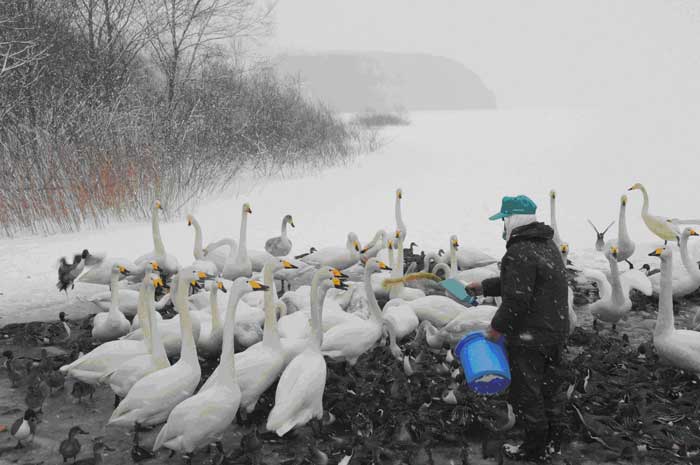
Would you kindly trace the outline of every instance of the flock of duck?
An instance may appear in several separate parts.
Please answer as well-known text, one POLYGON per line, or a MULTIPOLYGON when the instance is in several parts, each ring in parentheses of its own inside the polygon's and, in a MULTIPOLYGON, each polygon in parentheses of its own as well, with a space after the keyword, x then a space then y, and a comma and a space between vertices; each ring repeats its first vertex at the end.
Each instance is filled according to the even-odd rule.
MULTIPOLYGON (((490 298, 471 308, 446 295, 437 282, 450 277, 467 283, 499 275, 498 260, 478 250, 461 247, 456 235, 449 237, 448 251, 414 253, 415 242, 403 248, 408 231, 402 216, 402 189, 396 190, 394 234, 379 230, 369 243, 362 245, 355 233, 348 233, 345 246, 327 247, 292 257, 288 226, 295 227, 291 215, 283 217, 280 235, 267 240, 263 251, 247 248, 247 221, 253 210, 247 203, 242 206, 239 239, 223 238, 204 247, 201 224, 190 214, 186 223, 194 229, 193 263, 183 267, 165 248, 159 229, 160 202, 156 201, 152 211, 153 250, 133 260, 82 251, 71 262, 60 260, 58 289, 67 291, 80 282, 107 285, 109 289, 87 299, 103 310, 92 319, 92 339, 99 345, 64 365, 52 376, 75 378, 79 397, 93 394, 95 385, 107 385, 115 394, 114 410, 107 424, 134 429, 134 448, 144 455, 152 453, 139 445, 139 433, 146 429, 161 426, 151 450, 166 448, 190 460, 194 452, 213 443, 222 451, 221 436, 237 418, 245 420, 268 390, 275 389, 274 400, 263 427, 281 437, 310 422, 315 434, 332 416, 323 405, 329 377, 328 363, 342 367, 341 374, 352 377, 358 365, 378 358, 377 349, 388 345, 388 352, 407 377, 414 373, 415 345, 423 343, 426 350, 444 354, 442 373, 454 383, 457 364, 450 350, 467 332, 487 329, 499 302, 490 298), (201 362, 218 362, 215 370, 204 380, 201 362), (165 320, 170 307, 177 315, 165 320)), ((649 229, 664 241, 678 243, 684 270, 673 263, 673 248, 667 245, 649 252, 661 260, 660 272, 635 268, 630 261, 636 248, 626 224, 627 195, 621 197, 617 239, 607 240, 596 228, 596 248, 609 260, 609 272, 575 268, 568 259, 569 246, 560 236, 556 221, 556 193, 551 191, 550 215, 555 240, 577 281, 595 281, 601 299, 589 305, 596 329, 599 321, 615 325, 630 313, 632 290, 659 297, 658 316, 653 338, 654 348, 666 364, 700 375, 700 331, 675 329, 673 301, 700 288, 700 271, 688 254, 688 240, 699 233, 693 228, 678 229, 688 221, 649 214, 649 197, 643 185, 635 184, 630 190, 641 190, 644 200, 641 216, 649 229), (629 263, 628 270, 620 270, 620 262, 629 263)), ((29 408, 11 429, 20 446, 34 432, 36 409, 29 408)), ((569 309, 572 332, 578 323, 570 288, 569 309)), ((455 405, 455 385, 440 395, 444 402, 455 405)), ((9 353, 6 365, 9 373, 17 373, 9 353)), ((70 328, 61 314, 61 321, 70 337, 70 328)), ((80 430, 71 430, 71 442, 80 430)))

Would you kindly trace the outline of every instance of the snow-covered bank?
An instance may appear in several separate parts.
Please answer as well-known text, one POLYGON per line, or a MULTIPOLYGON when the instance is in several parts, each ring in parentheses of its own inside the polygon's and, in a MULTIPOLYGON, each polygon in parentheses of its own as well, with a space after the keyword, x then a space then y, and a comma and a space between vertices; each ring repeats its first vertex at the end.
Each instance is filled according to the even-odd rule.
MULTIPOLYGON (((276 180, 248 187, 234 186, 245 194, 227 194, 202 204, 196 214, 204 230, 205 243, 225 236, 238 237, 240 202, 250 201, 254 214, 249 219, 249 247, 262 249, 265 239, 277 234, 283 214, 292 213, 297 228, 290 231, 295 252, 311 246, 343 244, 348 231, 355 231, 364 242, 379 228, 393 229, 393 201, 396 187, 404 188, 404 217, 409 231, 408 239, 417 242, 422 249, 447 248, 450 234, 456 233, 463 244, 502 254, 501 224, 489 222, 486 218, 499 208, 502 194, 528 193, 538 204, 541 218, 548 219, 548 192, 553 187, 559 193, 558 220, 563 239, 571 243, 573 261, 604 263, 591 251, 595 237, 585 218, 590 218, 599 225, 617 218, 618 199, 634 181, 645 183, 651 194, 651 212, 679 217, 700 217, 700 202, 694 177, 700 166, 695 147, 700 146, 700 112, 640 113, 637 110, 608 112, 602 110, 508 110, 411 114, 411 126, 385 129, 383 150, 360 158, 350 165, 309 174, 305 178, 276 180)), ((84 249, 133 258, 152 249, 149 224, 116 224, 104 230, 50 236, 0 240, 0 324, 54 317, 59 307, 68 309, 66 296, 57 293, 55 263, 59 257, 84 249)), ((192 261, 193 231, 183 219, 161 226, 164 244, 183 264, 192 261)), ((656 242, 640 220, 641 194, 632 191, 628 208, 630 235, 639 242, 656 242)), ((67 302, 91 294, 97 287, 79 284, 67 302)), ((654 262, 645 246, 638 246, 639 262, 654 262)))

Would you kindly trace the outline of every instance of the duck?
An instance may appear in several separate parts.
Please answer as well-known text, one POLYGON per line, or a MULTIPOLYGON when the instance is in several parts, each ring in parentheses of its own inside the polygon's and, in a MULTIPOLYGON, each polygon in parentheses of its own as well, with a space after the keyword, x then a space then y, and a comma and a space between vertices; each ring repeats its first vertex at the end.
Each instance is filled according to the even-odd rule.
POLYGON ((73 462, 73 465, 101 465, 103 460, 102 455, 103 451, 115 451, 114 449, 108 446, 102 442, 101 438, 96 438, 93 442, 93 456, 76 461, 73 462))
POLYGON ((85 262, 84 259, 88 257, 90 253, 85 248, 81 254, 75 254, 72 263, 68 263, 65 257, 63 257, 59 260, 58 275, 58 281, 56 286, 59 291, 60 292, 64 290, 67 296, 68 288, 74 289, 74 282, 84 270, 85 266, 85 262))
POLYGON ((649 196, 645 187, 640 183, 636 183, 628 189, 628 191, 637 190, 641 191, 643 196, 643 204, 641 216, 645 224, 650 231, 663 240, 666 245, 670 241, 680 241, 680 232, 677 226, 672 223, 669 218, 655 215, 649 213, 649 196))
POLYGON ((557 246, 557 247, 561 247, 562 240, 560 236, 557 223, 556 212, 556 204, 557 194, 555 190, 550 190, 550 225, 554 232, 553 240, 557 246))
POLYGON ((108 422, 109 425, 128 426, 134 426, 136 433, 140 426, 151 426, 164 422, 174 407, 186 398, 190 397, 197 387, 201 378, 201 368, 199 364, 194 336, 192 331, 193 327, 192 320, 186 299, 188 290, 191 284, 208 277, 193 267, 186 267, 178 273, 178 284, 175 304, 179 311, 181 332, 181 345, 180 358, 175 364, 147 375, 136 382, 125 397, 114 410, 108 422))
POLYGON ((587 221, 594 230, 596 234, 595 250, 600 252, 605 250, 605 235, 608 231, 614 224, 614 221, 609 224, 601 233, 593 222, 589 218, 587 221))
POLYGON ((369 304, 370 318, 366 320, 358 318, 336 325, 324 333, 321 348, 322 354, 336 360, 347 361, 352 367, 356 364, 359 357, 373 347, 382 336, 383 330, 383 322, 382 313, 372 288, 371 274, 383 270, 392 270, 387 265, 371 257, 365 265, 365 272, 364 283, 367 300, 369 304))
POLYGON ((200 356, 206 359, 213 359, 218 358, 222 346, 223 328, 223 323, 219 314, 218 295, 219 290, 226 294, 227 290, 221 277, 217 277, 210 290, 210 318, 200 318, 200 333, 197 342, 197 349, 200 356))
POLYGON ((301 261, 314 267, 329 266, 341 270, 349 268, 360 260, 360 246, 358 236, 353 232, 348 233, 345 247, 330 247, 322 248, 302 258, 301 261))
MULTIPOLYGON (((248 413, 253 411, 260 397, 277 379, 288 362, 305 348, 307 342, 303 339, 281 339, 277 329, 277 319, 276 314, 278 309, 284 312, 284 304, 280 302, 274 303, 274 290, 270 285, 273 281, 273 273, 277 270, 289 265, 286 261, 277 259, 266 264, 263 271, 265 321, 263 339, 259 342, 236 354, 235 361, 237 368, 237 379, 241 394, 240 409, 248 413)), ((217 368, 200 389, 205 391, 217 382, 219 368, 217 368)))
MULTIPOLYGON (((24 381, 25 377, 28 373, 28 364, 26 360, 20 360, 14 357, 14 353, 10 350, 4 350, 3 355, 6 359, 3 365, 6 368, 11 385, 12 388, 16 388, 24 381)), ((31 360, 29 364, 31 366, 31 360)))
POLYGON ((231 260, 227 260, 222 274, 225 279, 234 280, 239 277, 251 277, 253 270, 253 266, 251 260, 248 255, 247 246, 247 216, 253 213, 249 203, 244 203, 242 207, 241 214, 240 234, 238 246, 238 251, 235 256, 228 255, 231 260))
POLYGON ((631 273, 636 270, 621 274, 619 270, 617 257, 618 251, 617 246, 611 246, 605 255, 610 265, 610 275, 607 279, 602 272, 595 270, 584 270, 584 276, 590 278, 597 284, 601 299, 587 306, 591 313, 596 319, 613 324, 613 331, 615 328, 615 324, 622 319, 626 319, 632 303, 629 297, 629 289, 642 287, 641 291, 647 295, 651 295, 651 284, 646 277, 641 275, 646 281, 644 285, 640 286, 629 278, 636 277, 637 273, 631 273))
POLYGON ((68 438, 62 441, 59 446, 59 452, 63 458, 64 463, 69 459, 75 460, 79 453, 81 449, 81 445, 75 435, 82 434, 89 434, 79 426, 74 426, 69 429, 68 438))
POLYGON ((196 268, 210 275, 217 275, 219 272, 217 265, 212 261, 206 258, 204 254, 203 247, 202 231, 201 226, 196 218, 191 214, 187 214, 187 225, 193 227, 195 232, 193 255, 195 260, 193 264, 196 268))
POLYGON ((208 244, 203 250, 203 257, 207 260, 213 262, 217 267, 217 274, 222 274, 227 261, 232 261, 235 257, 238 248, 238 244, 233 238, 224 238, 208 244))
POLYGON ((33 438, 36 432, 36 426, 38 422, 38 418, 36 412, 31 409, 27 409, 21 418, 17 419, 11 426, 10 431, 11 436, 18 442, 15 448, 19 449, 24 447, 23 441, 27 441, 33 438))
POLYGON ((125 276, 129 274, 129 270, 119 264, 115 264, 112 269, 111 276, 111 290, 112 296, 110 308, 108 313, 100 313, 96 314, 93 320, 92 337, 99 342, 104 342, 113 340, 125 335, 130 331, 131 326, 125 315, 119 310, 119 301, 118 284, 120 275, 125 276))
POLYGON ((73 385, 71 392, 71 396, 77 399, 78 403, 81 403, 83 398, 89 396, 92 401, 95 390, 94 385, 85 383, 79 380, 76 380, 73 385))
POLYGON ((135 356, 123 363, 113 371, 106 374, 100 379, 100 383, 109 385, 115 395, 115 406, 119 404, 119 399, 124 398, 136 382, 146 376, 156 371, 171 366, 160 336, 160 332, 155 315, 153 300, 156 288, 163 285, 161 277, 155 273, 144 277, 140 291, 141 297, 139 313, 143 316, 145 336, 144 342, 150 345, 148 353, 135 356))
POLYGON ((700 332, 689 330, 679 330, 675 328, 673 309, 673 253, 671 249, 667 248, 658 248, 648 255, 661 258, 661 285, 659 295, 659 308, 653 336, 653 344, 660 358, 675 367, 695 374, 700 377, 700 332))
POLYGON ((265 251, 271 255, 277 257, 288 256, 292 248, 292 243, 287 234, 287 224, 294 228, 295 226, 292 216, 288 214, 282 218, 281 235, 279 236, 268 239, 265 243, 265 251))
POLYGON ((377 256, 379 253, 386 245, 386 239, 387 235, 385 230, 379 229, 375 234, 371 241, 364 246, 360 251, 362 257, 366 259, 378 257, 377 256))
POLYGON ((170 277, 177 273, 180 268, 179 262, 175 256, 166 252, 160 233, 159 220, 159 211, 163 210, 161 202, 157 200, 153 203, 151 220, 152 224, 152 236, 154 247, 153 251, 140 256, 133 262, 137 265, 147 262, 156 261, 159 265, 166 278, 170 277))
MULTIPOLYGON (((685 228, 680 236, 680 256, 683 267, 676 267, 673 274, 672 285, 671 283, 674 300, 689 295, 700 287, 700 271, 697 264, 690 256, 688 245, 688 241, 690 237, 698 236, 698 231, 692 228, 685 228)), ((661 278, 659 273, 649 275, 655 293, 659 294, 660 290, 661 278)))
POLYGON ((268 431, 274 431, 279 437, 283 436, 296 427, 304 425, 313 419, 320 420, 323 416, 323 396, 326 382, 327 368, 325 360, 321 352, 321 348, 323 340, 322 319, 322 303, 328 290, 332 287, 343 288, 343 283, 326 268, 322 268, 314 274, 313 287, 318 290, 312 294, 312 308, 311 312, 312 328, 312 335, 307 341, 307 346, 300 354, 293 358, 284 370, 278 382, 275 394, 275 403, 267 418, 266 427, 268 431))
POLYGON ((629 260, 635 252, 635 243, 629 236, 627 229, 626 216, 626 208, 628 201, 627 195, 623 195, 620 199, 620 207, 618 225, 618 238, 605 242, 603 250, 608 250, 613 246, 617 248, 618 252, 617 258, 618 262, 624 261, 629 265, 630 269, 635 268, 629 260))
POLYGON ((156 437, 153 448, 154 452, 163 447, 185 454, 188 459, 196 449, 214 442, 220 442, 222 433, 235 419, 241 400, 241 391, 237 383, 233 342, 236 308, 243 294, 249 292, 266 290, 268 287, 257 281, 240 276, 233 283, 224 325, 224 334, 217 379, 209 388, 183 400, 170 411, 166 422, 156 437))

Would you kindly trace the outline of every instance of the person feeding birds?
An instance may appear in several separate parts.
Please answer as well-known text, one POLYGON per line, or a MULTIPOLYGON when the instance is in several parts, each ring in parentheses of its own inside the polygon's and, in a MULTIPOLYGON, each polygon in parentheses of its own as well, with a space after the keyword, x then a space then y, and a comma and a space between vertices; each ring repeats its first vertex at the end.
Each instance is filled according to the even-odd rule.
POLYGON ((558 249, 553 240, 554 233, 551 227, 536 220, 536 204, 527 196, 520 195, 515 197, 503 197, 500 212, 490 217, 490 220, 503 220, 503 235, 507 250, 502 259, 500 277, 469 283, 466 287, 470 293, 502 297, 502 302, 492 320, 485 337, 495 342, 505 335, 511 374, 511 382, 509 392, 510 402, 515 408, 517 418, 525 428, 524 442, 518 446, 504 444, 503 454, 513 460, 544 460, 552 450, 558 451, 562 433, 564 400, 562 372, 563 353, 569 329, 567 280, 565 268, 558 249))

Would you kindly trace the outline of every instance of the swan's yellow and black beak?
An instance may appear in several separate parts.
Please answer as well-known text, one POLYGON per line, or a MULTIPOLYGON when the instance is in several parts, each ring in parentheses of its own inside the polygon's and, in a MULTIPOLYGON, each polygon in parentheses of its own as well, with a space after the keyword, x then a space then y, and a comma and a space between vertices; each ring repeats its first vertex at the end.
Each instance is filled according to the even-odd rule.
POLYGON ((617 258, 619 253, 619 249, 617 247, 613 246, 610 249, 610 251, 611 255, 615 258, 617 258))
POLYGON ((356 251, 360 252, 360 246, 359 242, 355 241, 354 240, 353 245, 356 251))
POLYGON ((265 291, 269 289, 269 286, 267 286, 255 280, 249 280, 249 284, 253 291, 265 291))
POLYGON ((349 277, 337 269, 336 268, 332 268, 331 271, 333 277, 336 278, 343 280, 348 279, 349 277))
POLYGON ((562 244, 560 248, 562 254, 565 254, 569 252, 569 246, 566 244, 562 244))
POLYGON ((690 229, 689 234, 691 236, 699 236, 700 234, 694 229, 690 229))
POLYGON ((160 264, 159 266, 158 262, 151 262, 151 269, 154 271, 160 271, 160 264))
POLYGON ((383 262, 382 261, 378 261, 378 265, 381 270, 392 270, 392 268, 387 265, 383 262))
POLYGON ((400 230, 396 230, 395 235, 395 239, 400 239, 401 235, 401 231, 400 230))
POLYGON ((162 206, 161 202, 158 199, 155 203, 155 208, 161 210, 163 209, 162 206))
POLYGON ((132 273, 125 267, 120 265, 118 268, 120 274, 121 274, 124 276, 128 276, 132 273))
POLYGON ((392 241, 391 239, 387 241, 387 246, 388 248, 393 249, 394 247, 393 239, 392 241))
POLYGON ((153 283, 154 288, 158 289, 159 288, 164 287, 164 283, 162 279, 162 278, 159 277, 152 280, 152 285, 153 283))
POLYGON ((187 226, 192 226, 192 222, 191 219, 188 219, 187 222, 187 226))
POLYGON ((249 214, 252 214, 252 210, 249 204, 245 204, 244 207, 244 211, 249 214))
POLYGON ((221 291, 225 293, 227 292, 227 288, 225 287, 223 282, 221 281, 217 281, 217 288, 221 291))
POLYGON ((396 196, 398 199, 402 199, 402 190, 400 189, 399 188, 396 192, 396 196))
POLYGON ((336 289, 347 290, 348 288, 348 286, 343 281, 338 278, 332 278, 332 282, 334 286, 336 289))
POLYGON ((363 247, 360 251, 360 252, 364 254, 365 253, 371 248, 368 246, 363 247))
POLYGON ((552 199, 556 199, 556 191, 552 190, 550 192, 550 198, 552 199))
POLYGON ((623 195, 621 199, 621 202, 622 206, 626 206, 628 201, 628 199, 626 195, 623 195))
POLYGON ((291 225, 294 229, 295 227, 295 225, 293 219, 290 219, 289 221, 290 227, 291 225))
POLYGON ((214 276, 202 271, 198 271, 200 272, 197 272, 197 277, 200 281, 211 280, 215 278, 215 276, 214 276))
POLYGON ((284 269, 298 269, 298 267, 286 260, 282 260, 282 265, 284 269))
POLYGON ((190 283, 190 287, 193 289, 198 289, 196 290, 202 289, 203 286, 196 280, 192 279, 190 283))
POLYGON ((453 240, 451 246, 452 244, 452 246, 456 251, 459 247, 459 245, 458 240, 453 240))
POLYGON ((648 256, 659 257, 661 256, 664 250, 664 248, 658 248, 648 254, 648 256))

